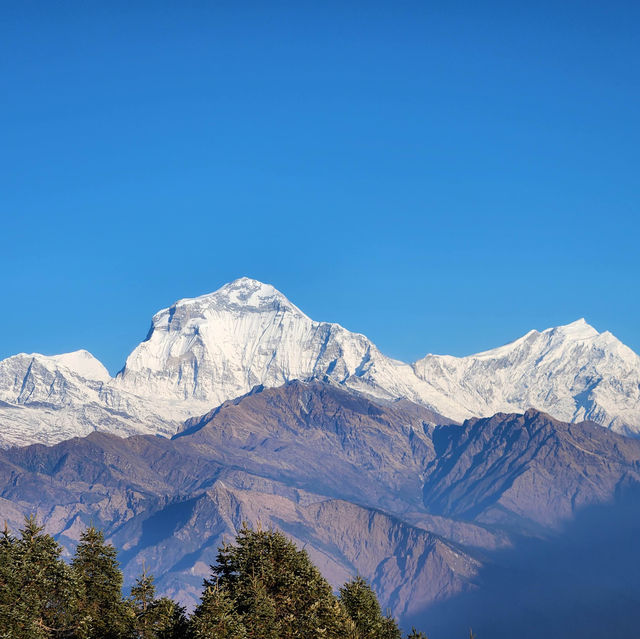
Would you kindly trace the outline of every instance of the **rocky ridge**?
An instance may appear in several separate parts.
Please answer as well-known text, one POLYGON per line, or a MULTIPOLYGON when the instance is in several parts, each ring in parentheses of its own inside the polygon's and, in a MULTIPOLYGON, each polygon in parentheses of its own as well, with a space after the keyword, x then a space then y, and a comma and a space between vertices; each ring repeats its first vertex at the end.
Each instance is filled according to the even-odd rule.
POLYGON ((199 420, 191 420, 174 439, 142 435, 124 439, 103 432, 49 446, 35 445, 0 452, 0 515, 15 527, 23 514, 34 512, 68 549, 90 521, 101 527, 122 551, 120 558, 129 582, 145 566, 156 575, 159 589, 189 604, 194 601, 222 539, 232 537, 243 521, 279 528, 305 548, 335 586, 356 572, 371 580, 385 605, 402 617, 420 614, 438 602, 477 589, 493 552, 510 547, 522 536, 555 536, 573 517, 593 505, 610 502, 627 486, 640 486, 640 440, 621 436, 592 423, 569 424, 535 410, 466 421, 463 425, 432 425, 433 414, 423 407, 402 402, 383 406, 336 384, 292 381, 278 388, 265 388, 225 403, 199 420))

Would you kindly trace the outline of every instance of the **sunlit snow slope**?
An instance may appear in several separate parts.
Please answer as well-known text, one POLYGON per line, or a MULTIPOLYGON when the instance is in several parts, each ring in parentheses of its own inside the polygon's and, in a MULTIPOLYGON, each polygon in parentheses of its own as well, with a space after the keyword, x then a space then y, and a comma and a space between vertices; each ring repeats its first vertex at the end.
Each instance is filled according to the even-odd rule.
POLYGON ((464 358, 430 355, 412 365, 387 358, 365 336, 351 332, 337 324, 313 321, 272 286, 243 277, 206 296, 182 300, 154 315, 148 337, 129 355, 124 369, 112 379, 102 365, 86 351, 57 356, 17 355, 0 362, 0 445, 55 442, 98 429, 126 435, 137 431, 171 435, 186 418, 204 413, 224 401, 246 393, 257 385, 278 386, 292 379, 324 378, 385 401, 404 397, 423 404, 454 420, 536 408, 568 421, 590 419, 622 433, 640 433, 640 358, 609 333, 599 333, 583 320, 542 332, 532 331, 512 344, 464 358))
POLYGON ((538 332, 534 330, 510 344, 471 356, 459 358, 448 356, 428 355, 413 365, 419 379, 427 380, 443 397, 454 398, 460 409, 453 417, 461 417, 465 411, 480 416, 488 416, 500 412, 520 412, 528 407, 538 408, 563 421, 592 420, 615 431, 630 434, 640 432, 640 357, 608 332, 600 333, 581 319, 570 324, 538 332))

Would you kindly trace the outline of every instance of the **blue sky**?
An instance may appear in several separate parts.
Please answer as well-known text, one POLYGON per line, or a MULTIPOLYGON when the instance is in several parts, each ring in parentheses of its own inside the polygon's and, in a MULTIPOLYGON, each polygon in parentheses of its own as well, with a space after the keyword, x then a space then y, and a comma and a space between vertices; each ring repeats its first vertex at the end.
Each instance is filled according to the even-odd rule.
POLYGON ((2 74, 0 181, 1 246, 0 259, 0 358, 22 351, 51 353, 88 348, 114 372, 146 333, 152 313, 180 298, 206 293, 244 274, 273 284, 315 319, 336 321, 373 339, 386 354, 410 361, 431 351, 463 355, 510 341, 530 329, 566 323, 583 316, 599 330, 609 330, 640 352, 639 240, 640 58, 638 2, 364 2, 4 3, 0 34, 2 74))

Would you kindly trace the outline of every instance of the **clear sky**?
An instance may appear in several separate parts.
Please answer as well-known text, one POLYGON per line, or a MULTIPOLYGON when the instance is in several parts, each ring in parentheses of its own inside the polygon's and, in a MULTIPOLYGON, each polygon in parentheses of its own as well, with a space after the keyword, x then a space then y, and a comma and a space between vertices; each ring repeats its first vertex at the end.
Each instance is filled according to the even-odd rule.
POLYGON ((314 319, 334 321, 367 335, 388 355, 411 361, 429 352, 463 355, 508 342, 529 330, 567 323, 583 316, 599 330, 609 330, 640 352, 640 193, 640 3, 572 1, 394 2, 4 2, 0 27, 2 78, 0 157, 0 358, 22 351, 52 353, 88 348, 114 373, 147 331, 152 313, 180 298, 204 294, 244 274, 273 284, 314 319))

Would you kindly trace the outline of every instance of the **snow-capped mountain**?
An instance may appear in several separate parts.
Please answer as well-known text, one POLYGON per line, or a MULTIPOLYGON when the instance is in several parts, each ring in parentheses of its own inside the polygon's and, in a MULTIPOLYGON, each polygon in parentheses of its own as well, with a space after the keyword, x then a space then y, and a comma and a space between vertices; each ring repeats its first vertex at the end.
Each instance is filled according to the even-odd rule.
POLYGON ((124 436, 139 433, 156 433, 171 435, 177 427, 177 423, 164 418, 147 401, 114 387, 114 381, 104 366, 87 351, 82 350, 61 355, 19 354, 0 361, 0 445, 5 446, 39 443, 51 444, 78 436, 83 436, 95 430, 102 430, 124 436))
POLYGON ((566 326, 528 334, 506 346, 467 357, 429 355, 412 365, 386 357, 363 335, 349 331, 338 324, 313 321, 272 286, 243 277, 210 294, 180 301, 154 315, 148 337, 130 354, 122 371, 113 379, 96 359, 85 351, 56 356, 17 355, 0 362, 0 444, 52 443, 100 429, 120 434, 140 432, 169 435, 177 431, 183 421, 251 390, 256 384, 272 388, 294 379, 322 378, 384 401, 407 398, 455 420, 524 410, 533 407, 568 421, 590 419, 620 432, 640 433, 640 358, 609 333, 599 333, 582 320, 566 326))
POLYGON ((449 356, 429 355, 415 363, 413 368, 420 379, 428 381, 443 397, 454 398, 461 412, 450 414, 455 418, 464 417, 463 411, 480 416, 488 416, 500 412, 520 412, 531 406, 551 414, 558 419, 571 422, 590 420, 622 433, 631 434, 640 432, 640 357, 609 332, 600 333, 581 319, 570 324, 541 331, 533 330, 510 344, 471 356, 458 358, 449 356))
POLYGON ((117 386, 137 395, 170 398, 178 405, 201 406, 206 410, 228 399, 238 397, 257 385, 275 387, 293 379, 328 378, 336 382, 381 398, 390 399, 407 396, 413 399, 428 399, 429 387, 417 378, 410 365, 385 357, 365 335, 350 332, 338 324, 313 321, 274 287, 243 277, 209 295, 183 300, 155 314, 147 339, 132 352, 116 381, 117 386))

